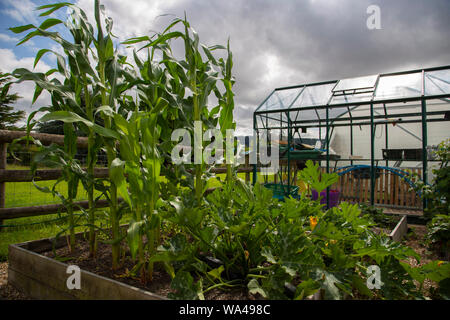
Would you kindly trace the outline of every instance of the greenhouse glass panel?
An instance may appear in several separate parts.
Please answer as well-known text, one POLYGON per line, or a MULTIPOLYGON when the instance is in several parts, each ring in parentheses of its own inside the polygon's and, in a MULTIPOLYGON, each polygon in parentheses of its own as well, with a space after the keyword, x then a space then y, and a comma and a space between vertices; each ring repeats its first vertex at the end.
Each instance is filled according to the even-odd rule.
POLYGON ((378 83, 375 94, 375 100, 392 99, 414 97, 421 96, 422 90, 422 73, 420 72, 415 73, 398 75, 381 76, 378 83))
POLYGON ((450 70, 448 69, 446 70, 441 70, 435 71, 425 72, 425 95, 433 95, 450 94, 450 70))
POLYGON ((261 108, 257 111, 267 111, 272 110, 287 109, 302 90, 302 87, 299 88, 282 90, 277 90, 273 92, 273 93, 265 103, 261 105, 261 108))
POLYGON ((300 119, 300 114, 298 110, 297 111, 293 111, 289 112, 289 117, 292 122, 294 122, 300 119))
POLYGON ((326 105, 331 97, 333 87, 335 86, 335 83, 328 84, 318 85, 307 86, 300 96, 298 98, 294 104, 292 108, 304 107, 313 106, 326 105))
MULTIPOLYGON (((328 109, 329 111, 329 115, 328 113, 329 119, 330 121, 343 115, 346 113, 348 113, 348 108, 346 107, 334 107, 336 108, 329 107, 328 109)), ((326 121, 326 110, 324 109, 320 109, 318 110, 319 116, 322 121, 326 121)))
POLYGON ((290 116, 292 121, 298 121, 298 122, 314 120, 318 120, 317 113, 316 111, 311 109, 306 109, 308 110, 300 110, 299 114, 298 112, 298 117, 297 114, 294 112, 290 112, 290 116))
POLYGON ((347 103, 358 102, 370 101, 373 95, 373 92, 365 92, 363 93, 353 94, 335 95, 330 102, 330 105, 347 103))
POLYGON ((354 78, 344 79, 339 81, 335 88, 334 87, 333 92, 344 91, 361 89, 370 88, 374 88, 378 75, 372 75, 370 76, 366 76, 354 78))

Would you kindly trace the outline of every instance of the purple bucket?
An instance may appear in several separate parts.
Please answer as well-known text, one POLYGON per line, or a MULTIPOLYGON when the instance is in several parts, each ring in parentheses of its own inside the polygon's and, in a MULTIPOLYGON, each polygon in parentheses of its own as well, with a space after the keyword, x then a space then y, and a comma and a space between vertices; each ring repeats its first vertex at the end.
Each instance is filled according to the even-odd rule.
MULTIPOLYGON (((329 208, 336 207, 339 203, 340 192, 337 190, 329 190, 330 199, 329 202, 329 208)), ((321 197, 320 203, 324 205, 326 205, 327 201, 326 199, 327 193, 327 192, 328 191, 324 190, 320 193, 321 197)), ((313 189, 312 192, 312 200, 316 200, 318 199, 318 195, 317 191, 313 189)))

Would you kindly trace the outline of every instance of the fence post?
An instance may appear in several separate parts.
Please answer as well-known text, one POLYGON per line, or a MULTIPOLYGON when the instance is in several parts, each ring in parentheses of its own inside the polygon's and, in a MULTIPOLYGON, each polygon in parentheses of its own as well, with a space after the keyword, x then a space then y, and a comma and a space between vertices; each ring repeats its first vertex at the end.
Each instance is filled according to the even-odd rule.
MULTIPOLYGON (((6 169, 7 157, 7 143, 0 143, 0 169, 6 169)), ((5 206, 5 187, 6 183, 4 182, 0 182, 0 208, 4 208, 5 206)), ((0 225, 3 225, 3 220, 0 219, 0 225)), ((1 232, 3 228, 0 227, 1 232)))
MULTIPOLYGON (((249 166, 249 158, 250 154, 246 155, 245 156, 245 168, 248 168, 249 166)), ((246 172, 245 175, 245 182, 248 183, 250 182, 250 172, 246 172)))

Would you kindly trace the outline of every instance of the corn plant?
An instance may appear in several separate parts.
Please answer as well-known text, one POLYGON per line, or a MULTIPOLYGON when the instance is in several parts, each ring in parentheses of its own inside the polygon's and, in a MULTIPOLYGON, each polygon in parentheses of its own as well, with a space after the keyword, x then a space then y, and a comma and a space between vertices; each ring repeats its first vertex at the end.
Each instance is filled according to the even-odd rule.
MULTIPOLYGON (((160 130, 156 122, 158 114, 167 104, 160 100, 159 104, 153 106, 151 112, 133 112, 128 121, 119 114, 115 114, 115 121, 120 137, 120 158, 116 158, 111 164, 111 178, 118 188, 119 192, 128 204, 133 214, 133 218, 130 222, 127 234, 129 248, 133 259, 138 255, 138 262, 134 271, 140 271, 142 281, 146 282, 145 257, 144 250, 147 249, 148 257, 152 256, 159 244, 160 218, 156 212, 155 207, 159 194, 159 179, 161 164, 161 159, 157 148, 160 130), (147 244, 144 246, 143 235, 147 236, 147 244)), ((148 279, 152 281, 153 263, 149 261, 147 271, 148 279)))
MULTIPOLYGON (((125 69, 122 67, 126 59, 115 52, 111 34, 112 22, 110 18, 105 18, 106 34, 104 33, 101 21, 102 6, 95 0, 96 37, 94 30, 83 10, 71 3, 59 3, 40 6, 37 10, 47 10, 40 15, 46 16, 66 6, 72 10, 67 22, 52 18, 47 19, 38 27, 31 24, 9 29, 17 34, 32 29, 18 44, 22 44, 36 36, 41 36, 49 38, 61 46, 63 51, 64 55, 48 49, 41 49, 37 54, 35 60, 35 66, 44 54, 53 53, 57 59, 57 69, 51 69, 46 74, 32 72, 26 69, 17 69, 12 73, 18 78, 18 82, 29 80, 33 81, 36 85, 33 104, 44 90, 49 91, 53 104, 49 107, 44 107, 30 114, 27 130, 31 131, 36 122, 32 120, 38 112, 46 112, 41 121, 57 120, 75 125, 88 135, 88 162, 86 186, 89 200, 88 219, 90 227, 90 241, 91 253, 94 254, 95 231, 94 168, 98 151, 104 146, 107 152, 109 166, 116 157, 116 145, 115 140, 119 136, 113 129, 113 115, 117 110, 117 100, 121 100, 125 97, 124 93, 133 85, 132 81, 122 81, 122 78, 127 77, 125 69), (73 42, 66 40, 57 32, 51 32, 46 29, 62 23, 70 32, 73 38, 73 42), (98 123, 95 116, 98 112, 103 118, 103 124, 98 123), (54 73, 60 74, 50 79, 54 73)), ((109 188, 107 197, 110 202, 110 217, 112 228, 113 243, 112 247, 113 257, 113 268, 117 268, 120 254, 119 213, 116 187, 113 181, 109 188)))
MULTIPOLYGON (((63 127, 64 131, 64 146, 62 147, 52 144, 49 146, 44 146, 38 141, 31 139, 38 147, 38 150, 32 159, 30 167, 33 177, 33 184, 41 191, 47 193, 52 193, 53 196, 57 196, 61 200, 67 211, 68 217, 69 245, 70 251, 76 246, 75 232, 75 227, 79 225, 79 221, 75 222, 74 210, 78 209, 74 207, 74 200, 76 197, 80 180, 84 180, 86 173, 83 171, 79 162, 75 157, 77 148, 75 131, 73 125, 69 123, 65 123, 63 127), (62 170, 62 175, 54 184, 51 189, 47 187, 40 187, 34 180, 35 173, 39 165, 50 167, 58 168, 62 170), (63 181, 67 183, 68 187, 68 194, 64 195, 57 191, 56 187, 63 181)), ((58 233, 57 238, 61 233, 66 231, 65 228, 62 232, 58 233)))
MULTIPOLYGON (((152 59, 155 51, 159 51, 163 57, 159 64, 152 61, 146 64, 139 63, 141 71, 146 70, 145 79, 152 81, 152 86, 140 92, 146 92, 143 101, 147 101, 157 96, 148 91, 157 90, 165 84, 168 95, 167 99, 170 103, 166 113, 158 120, 173 130, 179 128, 185 128, 191 131, 194 139, 201 140, 199 136, 194 137, 194 121, 202 121, 201 135, 207 129, 215 128, 220 123, 222 131, 233 128, 233 100, 232 85, 234 81, 231 74, 232 63, 231 52, 228 45, 228 56, 226 61, 214 57, 214 51, 220 49, 227 49, 222 46, 213 46, 209 47, 200 43, 198 35, 186 19, 175 19, 163 32, 152 37, 138 37, 130 39, 123 43, 128 44, 146 43, 141 49, 148 48, 151 52, 152 59), (184 60, 177 60, 172 53, 170 42, 181 38, 184 45, 184 60), (208 99, 213 92, 220 103, 209 111, 208 104, 208 99), (221 92, 216 84, 219 80, 223 82, 225 87, 225 93, 221 92), (183 26, 183 31, 172 31, 178 23, 183 26), (187 91, 192 92, 191 96, 187 95, 187 91)), ((205 177, 208 173, 208 169, 202 158, 203 146, 198 144, 193 152, 200 156, 200 163, 194 165, 195 184, 191 187, 195 190, 197 205, 201 206, 205 184, 205 177)), ((180 176, 184 175, 189 182, 191 173, 182 165, 174 170, 182 169, 175 177, 179 181, 170 181, 176 185, 180 182, 180 176)), ((163 132, 164 137, 168 134, 163 132)))
MULTIPOLYGON (((227 49, 227 58, 225 62, 222 58, 219 61, 219 65, 223 76, 221 80, 225 88, 225 93, 221 94, 216 89, 216 95, 218 98, 221 109, 220 113, 219 122, 222 135, 226 136, 227 130, 232 129, 234 130, 236 126, 233 116, 234 104, 234 95, 232 87, 235 81, 232 75, 232 68, 233 64, 229 41, 228 40, 227 49)), ((233 164, 227 162, 227 179, 230 184, 232 180, 233 174, 232 170, 233 164)), ((226 150, 227 154, 235 151, 233 150, 226 150)), ((231 155, 228 155, 227 160, 231 159, 231 155)))

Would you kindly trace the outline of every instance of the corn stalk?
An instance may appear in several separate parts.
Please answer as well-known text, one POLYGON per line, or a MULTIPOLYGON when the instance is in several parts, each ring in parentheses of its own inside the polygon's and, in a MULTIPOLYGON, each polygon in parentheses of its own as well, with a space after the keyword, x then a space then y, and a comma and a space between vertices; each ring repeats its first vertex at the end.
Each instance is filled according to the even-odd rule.
MULTIPOLYGON (((212 51, 226 48, 222 46, 213 46, 209 47, 200 43, 198 35, 191 27, 187 20, 177 18, 160 34, 149 37, 143 36, 130 39, 123 43, 128 44, 147 42, 141 49, 150 48, 152 53, 160 50, 163 58, 158 67, 162 69, 160 73, 162 82, 157 85, 165 85, 168 92, 167 99, 170 103, 167 114, 160 117, 159 121, 166 124, 172 130, 179 128, 186 128, 191 131, 195 141, 201 141, 203 132, 208 129, 216 128, 220 118, 216 116, 222 108, 227 110, 221 112, 221 117, 228 128, 232 128, 233 95, 231 91, 233 80, 231 74, 232 61, 231 54, 228 47, 228 57, 225 63, 222 59, 216 60, 212 51), (172 54, 171 41, 182 40, 184 45, 184 60, 178 60, 172 54), (212 109, 208 108, 208 97, 214 92, 220 104, 212 109), (226 97, 220 91, 216 85, 219 80, 224 81, 226 89, 226 97), (201 122, 202 129, 196 134, 193 126, 196 121, 201 122), (169 112, 173 112, 176 120, 169 121, 169 112), (181 30, 172 30, 179 24, 183 26, 181 30), (169 99, 174 96, 178 96, 174 102, 169 99), (217 69, 222 69, 222 79, 217 69), (192 92, 192 96, 186 96, 187 91, 192 92)), ((202 156, 203 144, 197 144, 194 152, 200 161, 194 165, 194 182, 191 186, 194 192, 198 206, 202 204, 203 193, 205 188, 205 180, 210 174, 202 156)), ((189 178, 190 174, 183 164, 178 166, 183 170, 175 170, 175 180, 171 181, 172 184, 185 183, 177 173, 181 172, 189 178)), ((171 153, 166 148, 165 151, 171 153)))
MULTIPOLYGON (((49 15, 59 9, 67 7, 72 10, 70 19, 66 22, 53 18, 46 19, 39 27, 30 24, 10 29, 17 34, 32 29, 18 44, 22 44, 37 36, 47 37, 60 45, 64 52, 64 56, 54 51, 47 49, 41 49, 35 57, 35 66, 44 54, 51 52, 57 57, 57 69, 50 70, 45 74, 32 72, 26 69, 16 69, 13 73, 19 82, 32 80, 36 85, 35 94, 33 100, 33 104, 44 90, 48 91, 52 98, 52 106, 39 109, 31 114, 28 121, 28 132, 36 123, 33 119, 38 111, 47 113, 40 121, 58 120, 75 125, 88 135, 88 161, 87 176, 84 177, 83 182, 88 194, 89 207, 88 212, 89 237, 91 254, 95 254, 95 201, 94 196, 95 180, 93 174, 96 161, 96 156, 101 147, 106 146, 109 165, 116 157, 116 147, 115 140, 118 136, 113 127, 113 114, 116 110, 115 103, 125 97, 124 92, 133 86, 132 82, 118 81, 127 74, 122 66, 125 62, 125 58, 120 56, 114 51, 111 33, 112 22, 109 18, 105 18, 107 33, 104 37, 100 16, 101 7, 99 1, 95 1, 95 16, 97 28, 97 38, 94 34, 94 29, 88 21, 85 13, 75 5, 68 3, 51 4, 38 7, 39 10, 47 10, 41 16, 49 15), (64 24, 73 36, 73 42, 67 41, 56 32, 46 30, 58 24, 64 24), (56 78, 48 78, 57 71, 64 80, 63 84, 56 78), (95 116, 98 112, 103 116, 104 127, 95 116), (92 62, 96 63, 95 67, 91 66, 92 62), (118 82, 122 83, 119 87, 118 82)), ((112 182, 108 190, 111 209, 110 213, 113 238, 113 269, 117 268, 120 254, 119 214, 117 200, 116 186, 112 182)))

